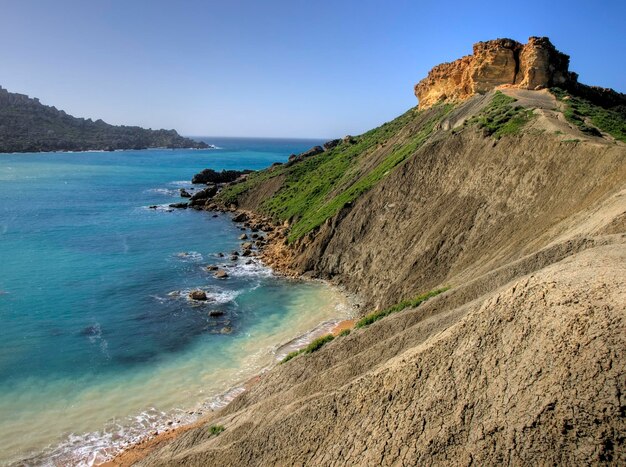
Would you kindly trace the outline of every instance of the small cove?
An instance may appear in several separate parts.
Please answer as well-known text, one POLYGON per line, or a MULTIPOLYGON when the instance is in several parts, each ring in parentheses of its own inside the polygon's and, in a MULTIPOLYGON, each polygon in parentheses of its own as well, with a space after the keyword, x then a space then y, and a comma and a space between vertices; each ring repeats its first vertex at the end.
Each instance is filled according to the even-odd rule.
POLYGON ((30 458, 29 463, 67 462, 89 464, 151 432, 195 420, 202 413, 224 404, 234 393, 229 390, 276 362, 283 345, 324 322, 331 323, 347 315, 349 307, 340 293, 323 284, 278 278, 260 263, 235 264, 217 254, 237 249, 241 232, 226 213, 214 216, 191 210, 148 209, 152 205, 164 206, 178 200, 178 189, 188 187, 191 176, 201 169, 260 169, 310 147, 320 141, 286 140, 206 139, 222 150, 154 150, 107 153, 0 154, 0 293, 0 321, 3 345, 0 349, 0 464, 30 458), (230 271, 228 280, 215 279, 205 266, 218 263, 230 271), (193 303, 186 298, 189 291, 200 287, 211 298, 205 303, 193 303))

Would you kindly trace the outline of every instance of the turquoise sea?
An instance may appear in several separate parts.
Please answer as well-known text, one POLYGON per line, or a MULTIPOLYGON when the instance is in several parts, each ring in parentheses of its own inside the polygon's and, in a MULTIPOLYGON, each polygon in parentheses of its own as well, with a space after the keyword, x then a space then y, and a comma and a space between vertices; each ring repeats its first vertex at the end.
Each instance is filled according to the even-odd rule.
POLYGON ((282 279, 260 264, 231 263, 228 253, 223 259, 217 254, 237 249, 241 232, 226 213, 217 217, 202 211, 165 209, 168 203, 179 201, 179 188, 189 187, 192 175, 202 169, 261 169, 321 142, 316 140, 202 138, 220 149, 206 150, 156 150, 74 153, 0 154, 0 441, 0 465, 23 461, 28 464, 92 465, 148 434, 195 420, 198 416, 220 406, 238 393, 242 382, 275 363, 294 343, 280 347, 319 325, 328 327, 350 312, 341 294, 324 284, 282 279), (228 280, 216 280, 204 267, 209 264, 225 265, 230 275, 228 280), (187 300, 187 292, 198 287, 206 291, 211 300, 200 304, 187 300), (222 316, 209 316, 210 311, 222 311, 222 316))

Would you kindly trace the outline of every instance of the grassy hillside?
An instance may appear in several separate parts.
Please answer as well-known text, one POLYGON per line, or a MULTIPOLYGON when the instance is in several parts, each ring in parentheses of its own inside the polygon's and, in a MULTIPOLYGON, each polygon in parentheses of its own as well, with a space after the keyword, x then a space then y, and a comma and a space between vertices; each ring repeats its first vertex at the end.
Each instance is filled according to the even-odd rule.
POLYGON ((246 182, 228 188, 219 195, 224 203, 236 202, 241 194, 272 178, 284 176, 285 180, 279 191, 262 203, 260 210, 274 218, 293 222, 289 240, 293 241, 307 234, 371 188, 414 153, 429 137, 437 126, 453 107, 449 105, 443 105, 424 111, 412 109, 396 119, 351 140, 343 142, 331 150, 292 165, 285 165, 251 175, 246 182))

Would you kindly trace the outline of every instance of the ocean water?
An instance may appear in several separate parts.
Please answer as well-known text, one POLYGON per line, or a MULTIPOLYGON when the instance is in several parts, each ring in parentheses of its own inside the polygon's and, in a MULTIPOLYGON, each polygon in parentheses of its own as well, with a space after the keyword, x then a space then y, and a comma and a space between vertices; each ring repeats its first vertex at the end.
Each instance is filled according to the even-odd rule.
POLYGON ((261 169, 321 141, 205 138, 220 150, 156 150, 82 153, 0 154, 0 441, 0 465, 24 460, 28 464, 90 465, 101 461, 121 448, 153 432, 193 421, 203 413, 221 406, 238 393, 241 383, 276 362, 294 343, 281 347, 316 326, 327 327, 350 312, 343 296, 324 284, 283 279, 259 264, 234 263, 217 253, 238 249, 240 231, 227 214, 165 209, 167 204, 179 200, 178 193, 200 169, 261 169), (215 279, 204 267, 209 264, 223 265, 231 276, 226 280, 215 279), (187 300, 189 290, 203 288, 211 299, 203 304, 187 300), (221 316, 209 316, 212 311, 223 312, 221 316))

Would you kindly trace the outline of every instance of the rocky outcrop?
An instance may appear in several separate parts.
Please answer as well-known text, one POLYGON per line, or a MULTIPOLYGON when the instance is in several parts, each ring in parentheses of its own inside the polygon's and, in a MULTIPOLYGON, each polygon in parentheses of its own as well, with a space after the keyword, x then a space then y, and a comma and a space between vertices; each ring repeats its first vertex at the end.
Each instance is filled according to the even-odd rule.
POLYGON ((80 151, 94 150, 140 149, 161 147, 168 148, 210 148, 206 143, 182 137, 174 130, 154 130, 131 126, 113 126, 99 119, 95 121, 88 119, 74 117, 54 107, 41 104, 39 100, 22 94, 12 93, 0 87, 0 152, 80 151))
POLYGON ((205 169, 199 173, 194 175, 192 179, 192 184, 205 184, 210 183, 214 184, 229 183, 236 180, 242 176, 254 172, 251 170, 222 170, 220 173, 212 169, 205 169))
POLYGON ((415 86, 415 94, 419 101, 420 109, 427 108, 441 101, 460 101, 478 93, 484 93, 497 87, 505 85, 534 90, 554 86, 569 87, 577 83, 577 75, 569 71, 569 57, 556 49, 547 37, 530 37, 526 45, 510 39, 498 39, 474 44, 473 55, 468 55, 450 63, 444 63, 433 68, 426 77, 415 86))

